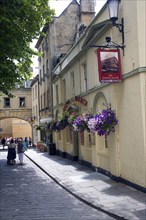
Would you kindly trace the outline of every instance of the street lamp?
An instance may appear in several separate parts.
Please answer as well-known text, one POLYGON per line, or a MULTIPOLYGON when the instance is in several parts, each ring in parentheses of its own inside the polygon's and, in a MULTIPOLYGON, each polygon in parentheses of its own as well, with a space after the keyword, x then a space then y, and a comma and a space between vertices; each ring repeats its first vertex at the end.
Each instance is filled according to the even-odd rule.
POLYGON ((121 1, 122 0, 109 0, 107 1, 108 7, 110 20, 112 21, 113 26, 116 26, 116 22, 118 19, 119 4, 121 1))
POLYGON ((121 22, 122 23, 116 23, 117 19, 118 21, 119 4, 122 1, 120 0, 107 0, 107 3, 109 12, 109 16, 113 26, 114 26, 121 32, 122 36, 122 47, 124 50, 125 45, 124 47, 124 20, 122 17, 121 22))
POLYGON ((121 19, 121 23, 116 23, 117 19, 118 21, 119 4, 122 1, 120 0, 107 0, 107 4, 109 12, 109 16, 113 26, 114 27, 118 28, 119 31, 122 35, 122 43, 120 44, 114 43, 116 42, 111 41, 111 37, 106 37, 106 45, 100 45, 102 44, 96 45, 90 45, 90 47, 108 48, 121 48, 123 51, 123 56, 124 54, 124 47, 125 49, 124 40, 124 18, 121 19))

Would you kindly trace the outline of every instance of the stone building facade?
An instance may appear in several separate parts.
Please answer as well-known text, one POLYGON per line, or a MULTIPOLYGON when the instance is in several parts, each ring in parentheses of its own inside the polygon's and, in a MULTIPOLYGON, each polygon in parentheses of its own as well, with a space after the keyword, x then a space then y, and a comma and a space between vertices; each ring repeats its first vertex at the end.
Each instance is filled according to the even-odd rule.
POLYGON ((31 127, 32 117, 32 109, 31 94, 31 90, 30 85, 29 87, 30 82, 26 83, 24 84, 26 85, 21 86, 17 86, 16 90, 11 91, 11 92, 14 96, 12 99, 4 94, 1 94, 0 99, 0 128, 2 128, 2 131, 0 132, 0 136, 9 137, 20 137, 20 134, 22 138, 27 137, 32 137, 32 131, 31 127))
POLYGON ((32 143, 36 145, 40 140, 40 133, 38 129, 37 131, 37 127, 39 126, 40 115, 39 108, 39 76, 37 75, 32 81, 31 85, 32 99, 32 120, 33 118, 32 122, 33 126, 32 127, 33 138, 32 143))
MULTIPOLYGON (((54 17, 51 23, 46 25, 43 29, 44 34, 45 32, 45 37, 40 36, 36 44, 36 47, 40 53, 43 53, 39 58, 39 88, 38 86, 39 92, 39 115, 40 119, 39 124, 45 126, 47 122, 53 120, 53 111, 52 104, 53 102, 52 83, 53 78, 52 71, 55 67, 64 57, 67 53, 72 47, 83 32, 86 27, 93 19, 95 15, 94 6, 94 0, 86 1, 88 0, 80 0, 80 4, 75 0, 73 0, 68 6, 61 14, 59 17, 54 17)), ((46 134, 45 130, 42 130, 40 136, 43 141, 48 143, 52 137, 46 134)))
POLYGON ((124 17, 125 29, 125 51, 120 49, 122 76, 121 82, 113 83, 101 83, 99 80, 99 70, 97 54, 97 48, 92 45, 106 45, 105 37, 109 36, 115 42, 120 45, 121 43, 121 34, 116 27, 112 26, 109 19, 107 5, 105 5, 86 29, 84 33, 59 64, 53 69, 53 74, 56 76, 53 81, 53 113, 55 120, 59 120, 59 116, 62 112, 66 105, 71 105, 79 109, 80 114, 87 113, 96 114, 97 109, 104 109, 107 104, 111 106, 115 113, 118 120, 115 131, 106 137, 97 135, 97 133, 79 132, 74 132, 73 127, 68 126, 59 132, 53 132, 57 150, 59 154, 73 159, 77 159, 81 162, 95 168, 100 172, 104 173, 120 181, 128 183, 137 188, 146 189, 146 58, 146 41, 145 37, 146 29, 145 23, 146 11, 145 1, 122 1, 120 5, 119 17, 119 21, 124 17), (85 105, 83 100, 87 100, 85 105))

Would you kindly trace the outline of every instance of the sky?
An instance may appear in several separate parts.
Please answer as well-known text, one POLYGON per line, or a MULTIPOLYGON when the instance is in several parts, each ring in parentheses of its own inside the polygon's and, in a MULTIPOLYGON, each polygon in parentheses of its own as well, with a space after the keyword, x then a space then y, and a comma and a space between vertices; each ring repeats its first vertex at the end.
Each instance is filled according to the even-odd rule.
MULTIPOLYGON (((56 13, 56 16, 59 16, 65 8, 69 5, 72 0, 49 0, 49 2, 50 8, 54 8, 56 13)), ((107 0, 95 0, 96 4, 96 8, 95 9, 97 14, 98 12, 107 0)), ((78 0, 77 0, 78 2, 80 1, 78 0)))
MULTIPOLYGON (((72 0, 49 0, 49 4, 51 9, 55 9, 56 16, 59 16, 63 11, 70 3, 72 0)), ((96 14, 98 13, 107 0, 95 0, 96 4, 95 2, 95 8, 96 14)), ((78 2, 81 0, 77 0, 78 2)))
MULTIPOLYGON (((56 16, 59 16, 63 11, 70 3, 73 0, 49 0, 49 4, 51 9, 55 9, 56 16)), ((96 3, 95 8, 96 14, 98 13, 107 0, 95 0, 96 3)), ((37 59, 39 58, 35 57, 31 60, 33 60, 34 66, 36 66, 37 67, 38 65, 37 59)), ((37 41, 38 40, 34 40, 34 41, 31 45, 31 46, 33 49, 35 45, 37 41)), ((38 73, 36 72, 36 74, 34 69, 34 71, 34 76, 38 73)), ((78 0, 77 0, 78 2, 80 1, 78 0)), ((37 69, 36 67, 36 71, 37 71, 37 69)))

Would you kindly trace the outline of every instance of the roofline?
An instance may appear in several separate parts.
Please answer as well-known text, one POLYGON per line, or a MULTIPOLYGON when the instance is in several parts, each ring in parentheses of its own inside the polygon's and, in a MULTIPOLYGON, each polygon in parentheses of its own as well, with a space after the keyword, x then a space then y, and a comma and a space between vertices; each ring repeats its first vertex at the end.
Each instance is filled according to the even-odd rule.
MULTIPOLYGON (((87 34, 88 30, 90 30, 94 25, 93 25, 96 19, 97 20, 98 18, 107 7, 107 3, 105 3, 101 9, 95 17, 87 27, 85 30, 85 31, 78 40, 73 46, 67 53, 65 57, 62 59, 60 63, 57 64, 59 65, 56 65, 52 72, 56 72, 55 71, 59 66, 60 65, 61 65, 66 58, 72 51, 83 37, 87 34)), ((105 20, 95 25, 99 26, 102 24, 107 23, 109 23, 109 19, 105 20)))
MULTIPOLYGON (((44 37, 45 36, 40 35, 36 44, 35 47, 35 48, 39 49, 38 48, 44 37)), ((45 25, 42 30, 43 33, 46 33, 50 23, 49 23, 45 24, 45 25)))
POLYGON ((62 12, 58 17, 59 17, 63 14, 65 10, 67 10, 68 7, 74 2, 78 3, 77 4, 77 5, 81 5, 76 1, 78 0, 72 0, 69 4, 62 12))
MULTIPOLYGON (((99 32, 94 36, 90 42, 89 42, 83 47, 81 49, 72 59, 73 60, 70 60, 68 64, 62 69, 58 75, 54 75, 57 76, 53 79, 53 83, 55 83, 59 76, 60 77, 64 72, 64 70, 68 69, 71 64, 76 60, 78 60, 81 55, 85 53, 85 51, 87 51, 90 47, 91 49, 90 44, 93 42, 98 38, 99 39, 103 34, 104 33, 111 27, 111 23, 107 21, 109 21, 110 20, 106 20, 104 21, 99 23, 98 26, 100 27, 101 24, 105 23, 105 24, 99 32)), ((68 53, 62 61, 56 66, 52 72, 54 73, 59 66, 68 55, 69 53, 68 53)), ((69 52, 71 53, 72 51, 69 52)))
MULTIPOLYGON (((67 10, 68 7, 74 2, 78 4, 78 5, 80 4, 76 1, 78 0, 72 0, 69 4, 63 11, 59 16, 54 16, 51 22, 52 23, 48 23, 43 27, 42 32, 46 33, 48 28, 49 28, 49 24, 53 23, 53 20, 60 17, 61 15, 62 17, 62 13, 63 14, 65 10, 67 10)), ((35 46, 36 49, 38 49, 44 37, 45 36, 42 36, 40 35, 37 42, 35 46)))
POLYGON ((34 77, 31 83, 30 87, 32 87, 36 82, 37 81, 39 80, 39 74, 35 76, 35 79, 34 77))

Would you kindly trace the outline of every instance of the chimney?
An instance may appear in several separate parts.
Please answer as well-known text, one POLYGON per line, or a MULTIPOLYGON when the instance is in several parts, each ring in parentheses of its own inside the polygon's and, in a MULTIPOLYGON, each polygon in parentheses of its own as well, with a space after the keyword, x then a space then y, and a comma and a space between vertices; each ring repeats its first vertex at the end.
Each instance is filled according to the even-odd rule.
POLYGON ((95 8, 96 0, 80 0, 80 23, 81 25, 88 26, 94 18, 95 16, 95 8))

